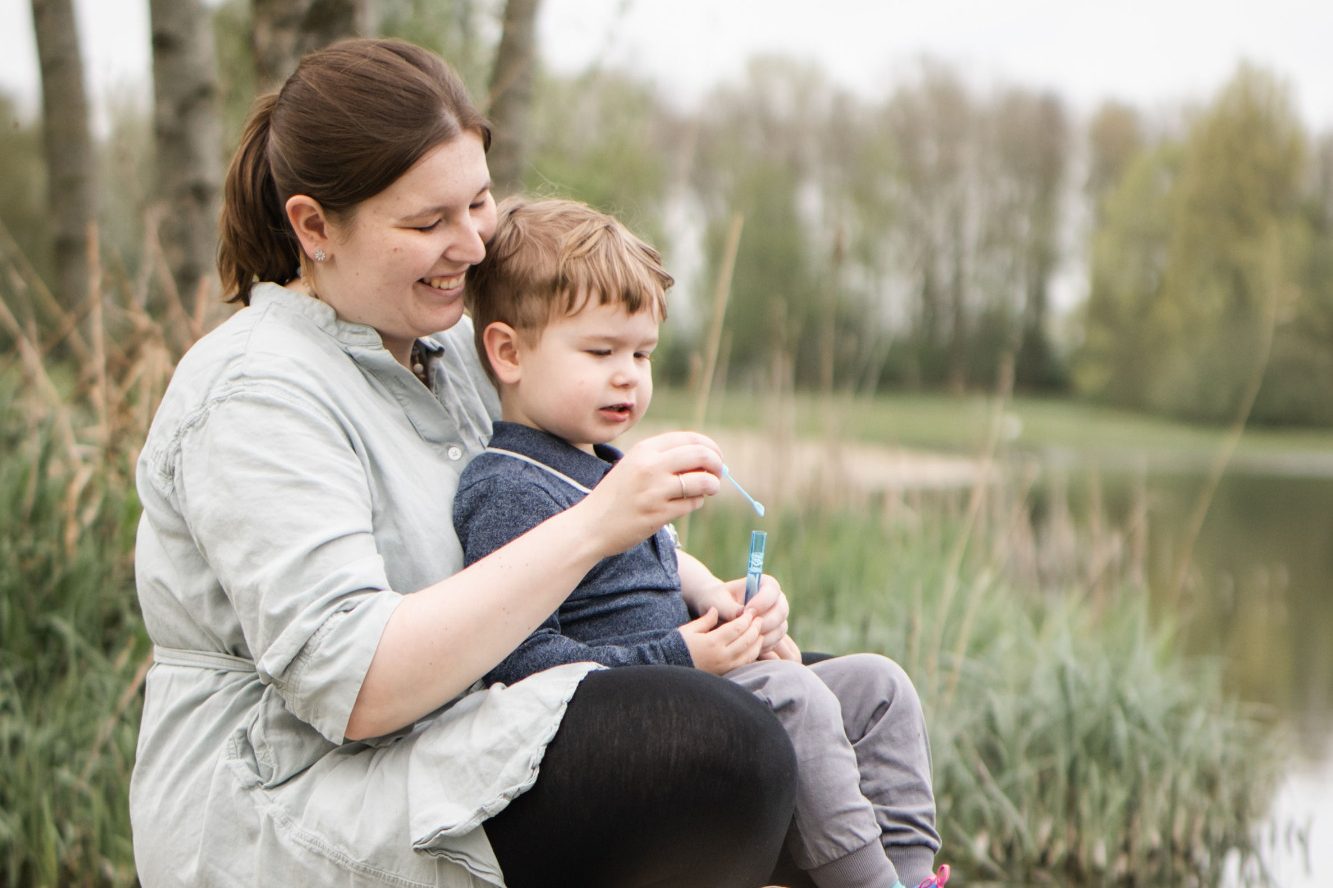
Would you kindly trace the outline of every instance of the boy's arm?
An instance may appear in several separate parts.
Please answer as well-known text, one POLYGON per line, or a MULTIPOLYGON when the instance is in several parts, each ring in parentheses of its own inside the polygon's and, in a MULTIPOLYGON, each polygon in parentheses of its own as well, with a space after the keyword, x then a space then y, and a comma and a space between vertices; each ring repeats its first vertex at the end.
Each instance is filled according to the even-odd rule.
POLYGON ((729 585, 716 576, 699 560, 683 549, 677 548, 678 570, 681 582, 681 594, 692 614, 697 616, 706 613, 710 607, 716 608, 720 619, 726 622, 740 615, 742 606, 729 589, 729 585))
POLYGON ((579 662, 593 662, 610 667, 659 664, 693 666, 693 661, 679 629, 671 629, 652 641, 631 645, 588 645, 561 634, 558 617, 554 614, 484 678, 488 686, 497 683, 512 684, 534 673, 560 665, 579 662))

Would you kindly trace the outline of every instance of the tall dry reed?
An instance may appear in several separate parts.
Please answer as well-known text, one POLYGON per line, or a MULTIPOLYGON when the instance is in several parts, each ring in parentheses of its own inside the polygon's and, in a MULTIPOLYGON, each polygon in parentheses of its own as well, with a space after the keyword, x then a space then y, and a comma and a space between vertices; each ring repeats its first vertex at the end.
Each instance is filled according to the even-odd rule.
POLYGON ((0 830, 0 886, 132 885, 135 881, 126 798, 141 705, 140 690, 151 656, 135 598, 132 567, 133 537, 139 510, 133 486, 133 467, 153 412, 180 354, 225 312, 206 286, 201 286, 188 310, 173 287, 151 236, 145 246, 146 272, 133 281, 104 267, 94 232, 88 292, 75 310, 63 310, 0 226, 0 341, 6 345, 0 368, 0 502, 0 830))

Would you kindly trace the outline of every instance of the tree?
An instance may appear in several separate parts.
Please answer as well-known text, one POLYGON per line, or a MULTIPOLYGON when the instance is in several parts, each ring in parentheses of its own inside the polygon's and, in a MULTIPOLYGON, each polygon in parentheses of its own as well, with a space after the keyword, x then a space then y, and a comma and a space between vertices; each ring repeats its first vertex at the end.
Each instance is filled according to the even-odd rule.
POLYGON ((47 201, 53 225, 57 296, 66 307, 77 306, 89 293, 89 230, 96 220, 95 168, 79 38, 72 0, 32 0, 33 20, 42 82, 43 148, 47 171, 47 201))
POLYGON ((1094 243, 1092 287, 1076 375, 1080 390, 1135 407, 1211 422, 1234 421, 1262 381, 1250 416, 1269 423, 1328 415, 1326 391, 1333 378, 1329 302, 1319 268, 1328 260, 1311 248, 1311 233, 1329 218, 1319 207, 1318 175, 1313 188, 1306 177, 1305 138, 1286 88, 1270 74, 1245 65, 1193 123, 1183 142, 1139 152, 1118 187, 1108 192, 1094 243))
POLYGON ((485 95, 494 48, 490 25, 492 0, 374 0, 379 20, 379 34, 407 39, 439 54, 458 72, 474 96, 485 95))
POLYGON ((563 194, 624 217, 632 229, 657 244, 665 237, 662 224, 673 161, 686 149, 678 136, 686 126, 672 116, 651 84, 620 73, 567 77, 545 75, 538 79, 530 129, 532 143, 523 185, 530 190, 563 194))
POLYGON ((530 124, 536 54, 535 22, 540 0, 506 0, 502 35, 496 54, 489 94, 489 116, 494 127, 493 141, 489 154, 489 165, 497 193, 506 194, 522 188, 529 143, 531 139, 530 124))
POLYGON ((924 62, 920 80, 897 91, 886 108, 897 160, 903 225, 899 228, 915 279, 917 306, 905 344, 914 357, 908 381, 931 383, 946 381, 952 390, 961 391, 967 384, 968 340, 971 326, 969 308, 974 299, 972 282, 977 270, 977 197, 983 193, 976 180, 978 156, 978 112, 966 87, 953 71, 937 62, 924 62))
MULTIPOLYGON (((993 108, 994 140, 990 156, 995 175, 987 177, 989 190, 997 193, 989 203, 989 234, 1006 252, 1004 265, 1010 269, 1009 291, 1016 302, 1017 323, 1015 353, 1015 384, 1030 389, 1053 389, 1063 384, 1063 372, 1058 366, 1047 328, 1051 281, 1062 251, 1060 239, 1066 163, 1069 150, 1069 126, 1063 105, 1056 96, 1010 89, 993 108)), ((991 300, 1004 299, 1004 292, 991 293, 991 300)))
POLYGON ((1179 174, 1181 146, 1167 144, 1140 151, 1128 164, 1115 187, 1106 190, 1093 234, 1089 266, 1090 284, 1088 300, 1080 309, 1083 326, 1083 342, 1074 357, 1073 378, 1076 391, 1092 398, 1139 410, 1147 406, 1146 395, 1158 370, 1161 355, 1174 346, 1156 319, 1162 310, 1163 282, 1167 269, 1171 203, 1179 174))
POLYGON ((1119 183, 1137 154, 1144 149, 1145 137, 1138 112, 1130 106, 1117 102, 1105 102, 1094 114, 1088 127, 1089 169, 1084 191, 1092 203, 1095 215, 1100 216, 1105 198, 1119 183))
POLYGON ((733 213, 746 220, 735 263, 727 314, 731 347, 729 364, 734 375, 786 374, 789 367, 798 383, 811 384, 819 379, 822 313, 829 310, 819 284, 819 233, 821 188, 816 165, 830 97, 828 81, 812 66, 781 57, 764 57, 750 61, 743 84, 718 89, 705 104, 691 172, 697 214, 706 224, 710 281, 721 261, 720 250, 733 213))
POLYGON ((221 142, 218 87, 210 15, 201 0, 150 0, 155 103, 154 124, 158 196, 164 210, 160 234, 163 250, 178 292, 185 297, 193 292, 214 267, 217 217, 221 174, 221 142))
POLYGON ((367 0, 252 0, 252 49, 258 87, 261 93, 277 89, 292 72, 303 55, 345 37, 362 36, 370 33, 371 16, 367 0))
POLYGON ((1220 421, 1231 419, 1257 367, 1258 351, 1273 300, 1288 300, 1307 237, 1299 212, 1306 140, 1287 90, 1274 76, 1245 64, 1191 129, 1185 144, 1180 180, 1173 201, 1171 234, 1160 309, 1156 314, 1172 347, 1163 356, 1148 396, 1151 407, 1187 417, 1220 421), (1274 245, 1284 254, 1273 256, 1274 245))
MULTIPOLYGON (((0 92, 0 221, 14 246, 44 281, 52 278, 50 219, 46 209, 40 127, 34 122, 20 119, 17 109, 9 96, 0 92)), ((9 243, 0 238, 0 257, 8 259, 9 243)))

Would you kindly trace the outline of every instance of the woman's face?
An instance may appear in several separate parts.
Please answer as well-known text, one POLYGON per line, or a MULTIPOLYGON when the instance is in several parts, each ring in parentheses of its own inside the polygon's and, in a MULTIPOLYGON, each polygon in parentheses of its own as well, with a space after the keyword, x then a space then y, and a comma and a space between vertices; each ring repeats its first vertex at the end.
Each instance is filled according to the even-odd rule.
POLYGON ((366 324, 377 329, 390 352, 405 365, 414 339, 453 326, 462 317, 465 272, 484 257, 484 244, 495 231, 496 213, 482 139, 477 133, 467 132, 431 150, 386 189, 359 204, 349 219, 341 223, 330 220, 328 258, 314 269, 313 287, 320 298, 330 304, 343 320, 366 324))

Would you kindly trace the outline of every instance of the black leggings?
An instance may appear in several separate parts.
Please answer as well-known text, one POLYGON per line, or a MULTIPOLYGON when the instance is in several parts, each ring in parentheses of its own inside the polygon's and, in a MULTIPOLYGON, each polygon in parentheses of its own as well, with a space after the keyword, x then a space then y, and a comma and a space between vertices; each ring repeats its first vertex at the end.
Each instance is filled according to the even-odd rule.
POLYGON ((751 888, 768 883, 793 816, 796 763, 792 746, 776 717, 753 695, 726 680, 696 670, 669 666, 637 666, 595 671, 582 682, 542 762, 537 783, 484 825, 510 888, 577 886, 581 888, 751 888))

